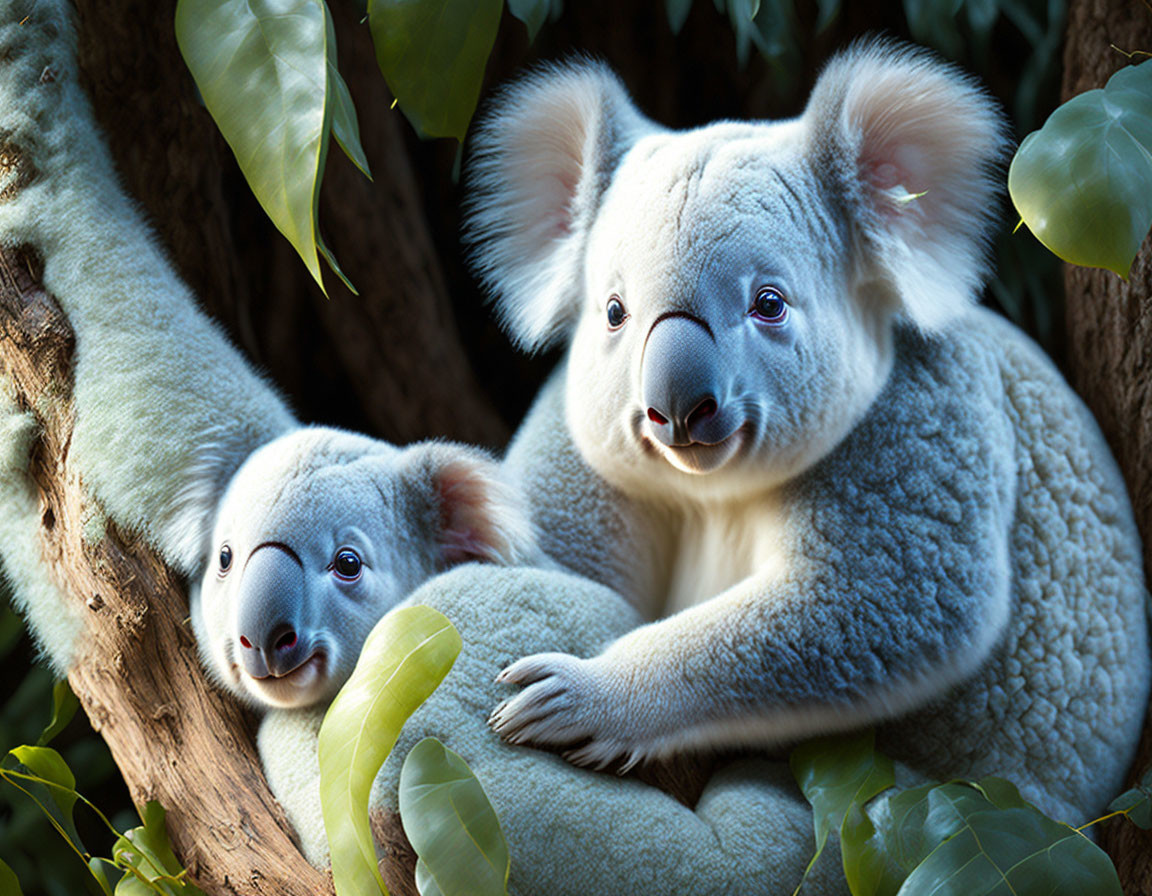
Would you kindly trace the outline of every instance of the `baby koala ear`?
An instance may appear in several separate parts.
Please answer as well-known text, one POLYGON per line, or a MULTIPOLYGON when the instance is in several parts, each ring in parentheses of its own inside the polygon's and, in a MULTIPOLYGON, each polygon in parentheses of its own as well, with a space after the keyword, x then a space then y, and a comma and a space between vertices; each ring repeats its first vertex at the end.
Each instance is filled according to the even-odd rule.
POLYGON ((568 334, 580 311, 581 253, 587 231, 618 163, 638 137, 656 127, 637 111, 619 79, 603 64, 583 62, 542 68, 499 92, 475 130, 470 161, 464 237, 477 273, 495 302, 502 325, 522 349, 537 350, 568 334))
POLYGON ((468 446, 444 442, 424 442, 405 449, 401 464, 403 474, 426 509, 426 516, 443 567, 474 561, 508 565, 534 564, 540 552, 526 506, 519 492, 505 480, 498 462, 482 450, 468 446))
POLYGON ((1007 153, 1006 125, 995 102, 967 75, 924 50, 882 41, 860 43, 831 60, 817 81, 804 116, 812 142, 813 164, 828 186, 834 203, 841 203, 853 221, 865 250, 879 265, 878 275, 890 286, 906 316, 926 330, 938 327, 964 311, 978 296, 989 270, 987 248, 1000 208, 1000 182, 997 170, 1007 153))

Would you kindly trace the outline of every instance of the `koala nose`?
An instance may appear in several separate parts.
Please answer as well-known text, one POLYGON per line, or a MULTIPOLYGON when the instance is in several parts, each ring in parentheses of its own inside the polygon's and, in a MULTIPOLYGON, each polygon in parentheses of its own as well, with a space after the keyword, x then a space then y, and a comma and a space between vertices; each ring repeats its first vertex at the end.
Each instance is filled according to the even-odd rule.
POLYGON ((242 579, 237 597, 237 626, 241 663, 246 673, 255 678, 278 677, 292 671, 309 658, 309 647, 300 636, 300 616, 304 595, 304 571, 298 556, 285 545, 271 543, 259 546, 250 556, 242 572, 242 579))
POLYGON ((689 315, 676 313, 659 318, 648 333, 642 362, 641 385, 642 400, 647 407, 648 432, 665 445, 679 447, 695 442, 709 444, 719 441, 712 425, 718 416, 720 409, 718 396, 721 392, 717 359, 717 349, 712 333, 705 322, 689 315))

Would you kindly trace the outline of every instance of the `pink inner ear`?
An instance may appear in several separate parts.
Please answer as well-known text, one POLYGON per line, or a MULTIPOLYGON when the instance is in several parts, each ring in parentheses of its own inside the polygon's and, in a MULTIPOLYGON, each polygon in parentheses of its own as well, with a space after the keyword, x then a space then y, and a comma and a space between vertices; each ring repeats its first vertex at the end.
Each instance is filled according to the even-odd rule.
POLYGON ((497 552, 493 543, 494 532, 488 514, 487 483, 482 473, 467 463, 453 463, 445 466, 439 473, 438 482, 441 505, 441 543, 444 560, 450 565, 472 561, 491 561, 496 559, 497 552))

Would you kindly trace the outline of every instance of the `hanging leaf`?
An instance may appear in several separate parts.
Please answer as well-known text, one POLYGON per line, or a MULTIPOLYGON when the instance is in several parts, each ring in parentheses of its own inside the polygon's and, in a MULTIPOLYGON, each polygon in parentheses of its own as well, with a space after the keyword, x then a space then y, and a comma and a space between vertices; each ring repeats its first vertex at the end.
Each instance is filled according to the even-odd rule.
POLYGON ((369 22, 379 67, 399 105, 417 132, 423 137, 453 137, 462 142, 478 100, 485 67, 493 45, 501 16, 502 0, 368 0, 369 22))
POLYGON ((790 761, 792 772, 805 797, 813 805, 816 846, 816 850, 805 871, 798 890, 823 851, 830 831, 841 828, 846 816, 853 805, 862 806, 875 795, 893 785, 894 773, 891 760, 875 750, 873 730, 855 734, 817 739, 803 743, 792 751, 790 761))
POLYGON ((1008 180, 1010 196, 1025 225, 1055 254, 1073 264, 1106 268, 1125 278, 1152 223, 1152 62, 1127 66, 1111 77, 1105 87, 1083 93, 1056 109, 1040 130, 1026 136, 1012 162, 1008 180))
POLYGON ((536 36, 548 17, 552 6, 551 0, 507 0, 508 11, 526 25, 529 35, 529 42, 534 41, 536 36))
POLYGON ((320 790, 323 818, 330 848, 333 877, 338 896, 373 896, 386 890, 377 865, 375 847, 369 826, 368 803, 374 778, 393 748, 404 722, 432 693, 450 669, 462 646, 459 634, 443 615, 428 607, 416 606, 393 610, 378 623, 366 639, 354 671, 327 711, 319 735, 320 790))
POLYGON ((50 747, 24 745, 13 749, 9 752, 48 788, 53 801, 71 822, 74 807, 78 797, 75 787, 75 778, 71 770, 61 755, 50 747))
POLYGON ((821 34, 829 27, 839 14, 841 6, 840 0, 818 0, 818 13, 815 28, 815 34, 821 34))
POLYGON ((176 36, 181 51, 211 115, 233 151, 250 188, 273 223, 291 243, 318 284, 324 288, 318 260, 316 210, 331 121, 325 9, 321 0, 179 0, 176 11, 176 36))
POLYGON ((683 27, 691 8, 692 0, 666 0, 666 11, 669 24, 673 34, 678 35, 683 27))
POLYGON ((49 723, 42 732, 37 741, 37 746, 45 746, 69 724, 79 707, 79 701, 71 689, 66 679, 58 679, 53 686, 53 713, 49 723))
MULTIPOLYGON (((346 155, 365 176, 372 180, 366 155, 360 141, 360 134, 354 104, 348 88, 337 67, 337 48, 333 20, 326 4, 324 8, 325 17, 327 58, 327 69, 329 81, 329 100, 332 105, 332 116, 331 121, 332 135, 346 155)), ((326 258, 341 278, 345 279, 333 260, 325 254, 326 258)))
POLYGON ((143 825, 123 833, 113 845, 113 861, 126 872, 116 887, 114 896, 136 896, 158 893, 174 896, 205 896, 200 889, 184 879, 184 870, 172 850, 166 830, 165 811, 157 801, 148 801, 142 817, 143 825))
POLYGON ((422 896, 438 893, 444 896, 502 896, 506 893, 510 864, 510 854, 496 814, 481 785, 462 758, 430 736, 416 744, 405 759, 399 782, 399 808, 404 829, 423 867, 424 886, 417 881, 422 896))

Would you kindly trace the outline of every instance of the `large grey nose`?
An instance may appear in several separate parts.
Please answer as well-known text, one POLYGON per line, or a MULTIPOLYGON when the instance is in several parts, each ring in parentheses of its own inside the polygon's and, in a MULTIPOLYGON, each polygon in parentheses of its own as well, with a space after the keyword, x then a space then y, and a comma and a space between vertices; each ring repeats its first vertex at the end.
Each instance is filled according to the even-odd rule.
POLYGON ((648 432, 664 444, 670 446, 685 446, 695 442, 713 445, 727 436, 726 427, 717 425, 721 416, 720 399, 722 392, 720 360, 714 337, 705 322, 684 313, 659 317, 648 334, 642 363, 641 392, 646 411, 648 432))
POLYGON ((310 646, 300 632, 305 583, 303 567, 297 555, 287 546, 277 543, 269 543, 258 547, 250 556, 242 571, 242 578, 237 596, 237 625, 240 647, 240 658, 245 671, 254 678, 279 677, 295 669, 308 659, 310 646))

